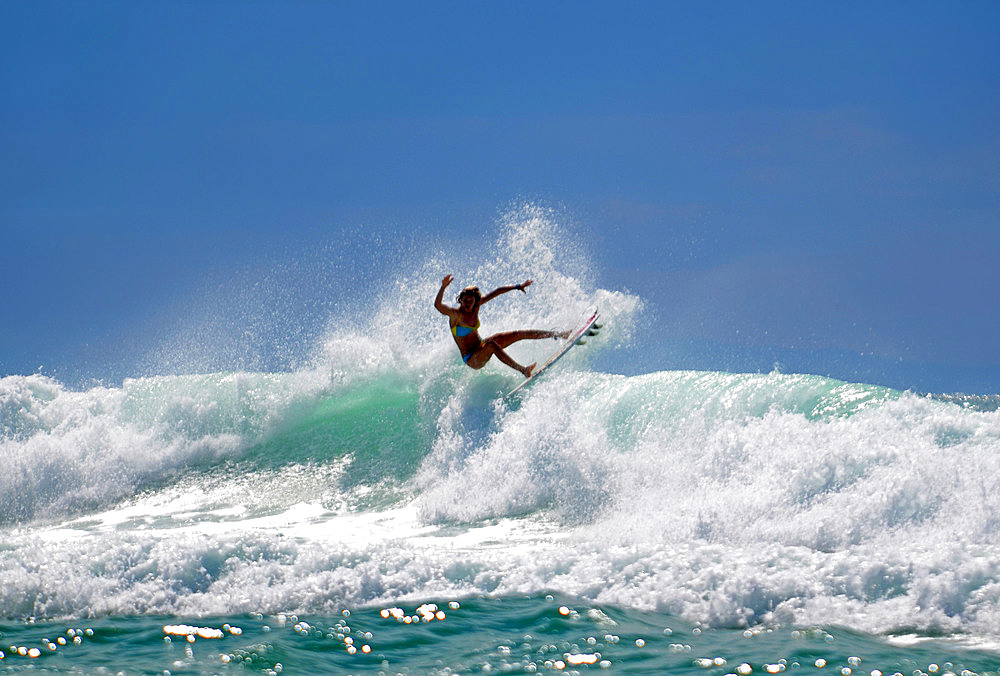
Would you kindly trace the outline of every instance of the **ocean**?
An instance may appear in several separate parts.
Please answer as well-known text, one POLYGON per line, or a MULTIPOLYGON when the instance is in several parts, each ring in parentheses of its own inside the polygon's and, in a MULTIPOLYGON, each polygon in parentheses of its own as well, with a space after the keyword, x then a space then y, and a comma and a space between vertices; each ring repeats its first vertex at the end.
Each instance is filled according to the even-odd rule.
MULTIPOLYGON (((0 377, 0 671, 151 674, 277 673, 671 673, 713 676, 782 673, 936 676, 1000 673, 1000 417, 996 396, 927 395, 808 374, 662 370, 636 374, 615 366, 615 353, 631 342, 646 306, 636 294, 596 287, 579 252, 566 254, 544 219, 520 218, 509 223, 486 264, 433 255, 383 288, 366 312, 336 317, 307 361, 286 370, 147 375, 77 388, 40 373, 0 377), (484 331, 571 326, 590 306, 601 309, 605 329, 512 399, 504 396, 520 376, 496 362, 477 372, 465 367, 431 301, 446 273, 487 286, 536 279, 528 294, 507 294, 483 309, 484 331)), ((556 343, 539 341, 510 348, 522 362, 543 358, 556 343)))

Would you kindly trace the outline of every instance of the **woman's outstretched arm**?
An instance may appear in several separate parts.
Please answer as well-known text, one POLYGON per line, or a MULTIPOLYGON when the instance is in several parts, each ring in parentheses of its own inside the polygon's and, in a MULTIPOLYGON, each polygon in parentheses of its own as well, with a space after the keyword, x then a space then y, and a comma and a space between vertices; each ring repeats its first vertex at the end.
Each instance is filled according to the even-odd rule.
POLYGON ((453 309, 445 305, 443 301, 443 295, 446 288, 450 285, 454 278, 449 274, 443 278, 440 289, 435 299, 434 305, 437 310, 444 315, 451 316, 454 311, 453 309))
POLYGON ((521 284, 516 285, 499 287, 484 296, 481 303, 485 303, 499 295, 515 290, 526 292, 526 288, 532 284, 534 281, 529 279, 521 284))

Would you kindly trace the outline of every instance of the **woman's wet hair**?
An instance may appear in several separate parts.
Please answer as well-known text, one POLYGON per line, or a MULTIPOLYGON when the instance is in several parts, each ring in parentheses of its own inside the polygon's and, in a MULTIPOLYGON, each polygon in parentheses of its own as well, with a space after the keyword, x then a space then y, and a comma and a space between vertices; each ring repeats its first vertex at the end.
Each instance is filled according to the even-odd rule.
POLYGON ((474 297, 477 303, 482 300, 482 294, 477 286, 470 286, 465 288, 458 294, 457 298, 457 302, 460 304, 465 296, 470 296, 474 297))

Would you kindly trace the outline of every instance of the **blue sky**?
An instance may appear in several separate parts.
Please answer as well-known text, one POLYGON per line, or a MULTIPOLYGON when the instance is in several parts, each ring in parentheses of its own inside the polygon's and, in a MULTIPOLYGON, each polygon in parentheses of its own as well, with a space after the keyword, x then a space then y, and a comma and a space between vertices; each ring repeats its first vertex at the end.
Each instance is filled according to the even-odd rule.
MULTIPOLYGON (((324 262, 323 254, 424 233, 448 238, 490 228, 503 206, 521 198, 557 206, 595 251, 602 285, 629 288, 645 299, 654 319, 638 368, 788 368, 927 390, 1000 391, 1000 2, 862 2, 659 3, 519 2, 14 2, 0 4, 0 373, 46 372, 77 382, 139 374, 164 321, 203 316, 233 299, 222 281, 265 269, 270 291, 242 314, 323 315, 349 281, 324 262), (284 286, 310 289, 290 296, 284 286)), ((316 329, 299 322, 288 332, 306 336, 316 329)), ((229 329, 245 330, 230 312, 229 329)))

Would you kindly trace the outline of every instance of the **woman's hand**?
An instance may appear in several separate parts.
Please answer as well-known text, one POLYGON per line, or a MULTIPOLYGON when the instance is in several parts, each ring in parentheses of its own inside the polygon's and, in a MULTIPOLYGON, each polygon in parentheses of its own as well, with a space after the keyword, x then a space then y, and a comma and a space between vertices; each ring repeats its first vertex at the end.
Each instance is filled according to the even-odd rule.
POLYGON ((524 293, 526 293, 526 288, 532 284, 533 280, 529 279, 524 282, 516 287, 517 288, 524 293))
POLYGON ((443 303, 443 296, 445 289, 453 280, 453 276, 449 274, 444 277, 442 281, 441 286, 436 296, 434 303, 435 308, 441 313, 450 316, 454 311, 443 303))

